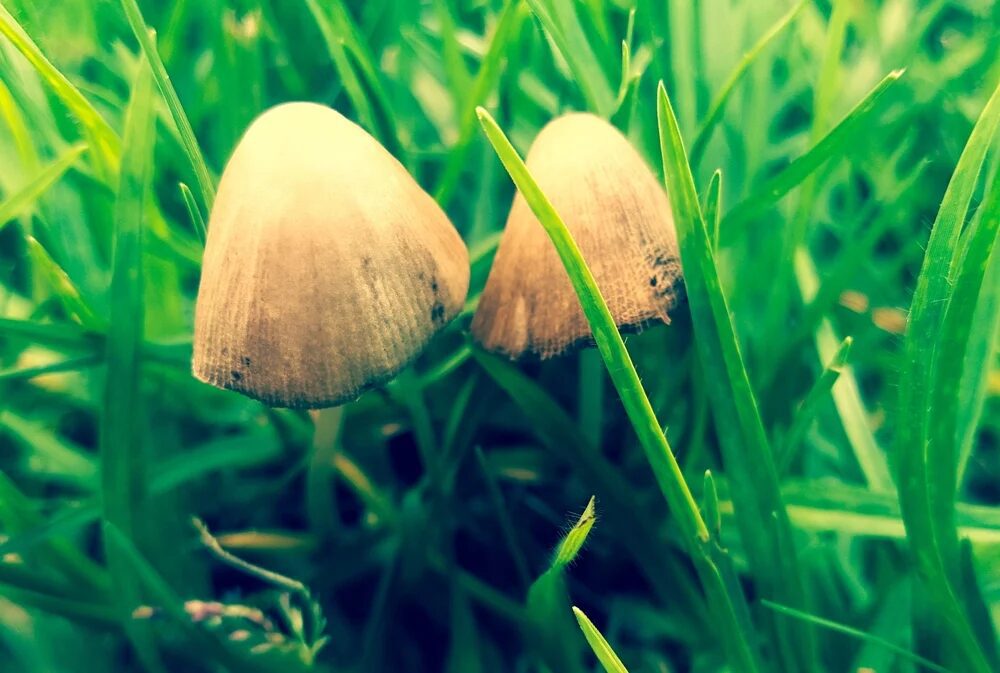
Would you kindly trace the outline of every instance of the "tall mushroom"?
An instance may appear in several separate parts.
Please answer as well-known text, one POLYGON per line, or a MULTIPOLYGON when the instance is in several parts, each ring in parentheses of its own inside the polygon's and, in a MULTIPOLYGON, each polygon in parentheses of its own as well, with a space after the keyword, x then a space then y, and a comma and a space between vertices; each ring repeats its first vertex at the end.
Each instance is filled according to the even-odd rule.
POLYGON ((235 390, 273 406, 310 407, 335 406, 394 376, 462 309, 469 283, 468 253, 461 238, 439 206, 372 136, 332 109, 312 103, 288 103, 266 111, 248 129, 225 168, 211 215, 196 308, 193 375, 215 386, 235 390))
MULTIPOLYGON (((572 113, 553 120, 538 134, 525 163, 575 239, 620 329, 637 332, 653 321, 669 322, 669 313, 682 293, 680 260, 671 211, 665 192, 641 157, 620 132, 604 120, 590 114, 572 113)), ((553 245, 520 192, 515 197, 487 282, 471 325, 474 338, 483 347, 515 359, 530 356, 545 359, 592 341, 591 331, 566 272, 553 245)))

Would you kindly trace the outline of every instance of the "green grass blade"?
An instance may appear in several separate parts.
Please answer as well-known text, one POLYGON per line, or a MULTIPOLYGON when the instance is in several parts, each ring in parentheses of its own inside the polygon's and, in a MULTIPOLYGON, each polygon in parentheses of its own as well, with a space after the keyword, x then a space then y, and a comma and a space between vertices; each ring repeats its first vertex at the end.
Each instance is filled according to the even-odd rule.
POLYGON ((817 415, 819 405, 826 398, 839 378, 844 367, 853 341, 851 337, 847 337, 841 343, 837 351, 812 386, 796 412, 793 421, 781 441, 781 448, 777 451, 776 460, 778 464, 779 473, 784 473, 792 461, 797 447, 817 415))
MULTIPOLYGON (((805 606, 805 590, 789 521, 781 496, 777 471, 746 371, 719 277, 683 143, 665 88, 661 84, 658 94, 658 114, 664 174, 676 225, 685 280, 698 348, 721 442, 726 471, 731 480, 741 534, 755 576, 765 596, 781 597, 784 602, 805 606)), ((811 670, 815 656, 811 630, 798 627, 789 629, 778 626, 778 646, 787 670, 811 670)))
POLYGON ((207 225, 203 215, 195 200, 194 196, 189 187, 183 183, 179 183, 179 188, 186 207, 188 211, 192 226, 202 244, 204 244, 207 237, 207 225))
POLYGON ((27 33, 3 5, 0 5, 0 31, 28 61, 45 83, 80 123, 84 130, 103 178, 110 183, 117 173, 122 142, 112 128, 83 95, 44 55, 27 33))
POLYGON ((690 153, 690 163, 694 168, 699 165, 705 149, 733 91, 753 64, 771 42, 787 28, 806 5, 806 0, 800 0, 769 29, 746 53, 728 77, 709 107, 709 111, 699 127, 690 153))
POLYGON ((570 0, 526 0, 533 12, 538 18, 568 64, 588 106, 594 113, 606 118, 615 110, 615 93, 603 68, 580 22, 575 4, 570 0))
POLYGON ((338 35, 334 25, 327 13, 316 0, 304 0, 307 7, 321 33, 324 42, 353 108, 360 121, 376 138, 385 143, 382 131, 378 127, 374 112, 355 69, 348 56, 342 38, 338 35))
POLYGON ((904 73, 901 69, 890 73, 882 80, 828 133, 804 154, 775 176, 765 181, 757 191, 726 214, 723 225, 725 231, 742 230, 741 225, 764 212, 792 189, 801 183, 827 161, 843 152, 857 135, 865 130, 870 116, 877 108, 877 103, 885 93, 904 73))
POLYGON ((716 170, 713 174, 708 187, 705 207, 704 211, 706 223, 711 226, 710 241, 714 253, 718 252, 720 238, 722 185, 722 175, 720 170, 716 170))
POLYGON ((867 642, 872 643, 889 650, 904 658, 929 670, 938 673, 954 673, 949 670, 885 639, 868 634, 861 630, 791 608, 786 606, 763 600, 762 605, 780 614, 799 620, 867 642))
POLYGON ((34 268, 46 281, 69 315, 77 319, 81 325, 88 329, 95 330, 103 330, 104 324, 81 294, 79 289, 43 246, 31 235, 25 237, 29 255, 33 263, 34 268))
MULTIPOLYGON (((506 61, 510 42, 524 18, 521 0, 506 0, 498 19, 487 51, 481 62, 461 111, 459 122, 459 137, 449 153, 442 176, 434 192, 435 198, 442 206, 446 206, 455 194, 461 176, 467 167, 468 151, 476 131, 476 110, 495 87, 503 72, 503 67, 506 61)), ((470 261, 474 262, 479 257, 474 250, 470 250, 470 261)))
MULTIPOLYGON (((858 381, 850 365, 844 365, 832 388, 833 400, 852 450, 866 481, 873 490, 891 493, 894 489, 891 474, 885 452, 877 441, 868 419, 868 412, 861 397, 858 381)), ((811 301, 817 298, 819 280, 811 257, 806 249, 799 249, 795 255, 796 273, 804 301, 811 301)), ((830 320, 822 318, 814 333, 814 339, 820 358, 828 361, 834 358, 841 343, 830 320)))
MULTIPOLYGON (((994 353, 995 345, 1000 343, 1000 247, 995 245, 988 266, 982 292, 977 305, 973 331, 966 354, 966 363, 989 363, 994 353)), ((976 368, 966 364, 959 405, 961 416, 958 427, 959 454, 956 483, 961 484, 973 449, 976 433, 985 412, 989 379, 994 368, 987 366, 976 368)))
MULTIPOLYGON (((704 585, 713 599, 721 599, 724 603, 711 605, 716 615, 725 618, 735 614, 732 604, 743 599, 730 597, 717 580, 716 573, 708 572, 711 566, 710 534, 653 410, 612 316, 578 247, 568 229, 531 175, 521 158, 487 111, 480 108, 478 114, 487 137, 519 190, 553 243, 568 274, 593 332, 596 344, 657 481, 672 513, 678 520, 684 544, 694 558, 704 585)), ((722 628, 728 640, 727 649, 738 671, 756 671, 744 633, 737 622, 725 619, 722 628)))
POLYGON ((605 638, 593 624, 583 611, 574 606, 573 611, 582 632, 598 660, 608 673, 628 673, 626 668, 605 638))
POLYGON ((974 226, 969 252, 962 257, 961 234, 985 156, 1000 127, 1000 86, 994 92, 973 129, 945 193, 931 232, 909 315, 904 350, 896 426, 896 466, 900 503, 915 561, 964 670, 986 672, 992 668, 974 634, 954 580, 958 575, 958 548, 954 517, 957 464, 957 413, 955 396, 961 375, 975 303, 985 275, 986 261, 995 242, 1000 208, 997 189, 990 189, 991 201, 983 204, 979 224, 974 226))
POLYGON ((0 231, 4 228, 10 221, 29 212, 39 198, 61 178, 68 170, 74 166, 80 157, 88 149, 86 144, 78 144, 71 147, 57 159, 43 168, 20 189, 6 197, 0 204, 0 231))
POLYGON ((195 176, 206 210, 211 210, 215 196, 215 185, 190 122, 167 72, 156 46, 153 33, 147 25, 135 0, 121 0, 121 5, 130 26, 152 71, 153 77, 159 90, 164 98, 180 137, 183 148, 195 176))
MULTIPOLYGON (((142 246, 143 226, 152 171, 155 136, 152 78, 147 64, 141 61, 127 113, 123 156, 115 208, 115 228, 110 296, 111 311, 106 344, 107 366, 99 441, 101 454, 103 511, 106 520, 133 538, 141 531, 146 505, 146 466, 144 460, 140 382, 143 324, 142 246)), ((139 588, 132 571, 109 539, 105 537, 104 544, 109 567, 116 580, 116 598, 130 639, 145 667, 153 673, 165 671, 149 625, 128 621, 128 615, 139 602, 139 588)))

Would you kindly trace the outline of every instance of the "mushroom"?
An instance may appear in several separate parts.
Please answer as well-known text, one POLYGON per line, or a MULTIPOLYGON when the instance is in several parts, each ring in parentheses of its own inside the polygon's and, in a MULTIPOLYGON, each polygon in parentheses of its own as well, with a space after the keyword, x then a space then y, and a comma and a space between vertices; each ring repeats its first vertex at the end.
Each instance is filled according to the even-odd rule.
POLYGON ((264 112, 248 129, 225 168, 210 218, 195 318, 193 373, 199 380, 250 396, 272 406, 312 408, 338 405, 385 381, 403 369, 463 307, 469 283, 469 260, 463 241, 441 208, 375 139, 336 111, 313 103, 287 103, 264 112))
MULTIPOLYGON (((590 114, 572 113, 553 120, 539 133, 528 154, 526 165, 575 238, 620 330, 636 332, 653 322, 669 323, 669 313, 682 295, 681 271, 676 234, 667 196, 655 176, 622 134, 605 120, 590 114)), ((470 328, 475 339, 483 348, 517 359, 527 356, 545 359, 593 342, 591 331, 573 287, 553 245, 520 192, 515 198, 489 275, 470 328)))

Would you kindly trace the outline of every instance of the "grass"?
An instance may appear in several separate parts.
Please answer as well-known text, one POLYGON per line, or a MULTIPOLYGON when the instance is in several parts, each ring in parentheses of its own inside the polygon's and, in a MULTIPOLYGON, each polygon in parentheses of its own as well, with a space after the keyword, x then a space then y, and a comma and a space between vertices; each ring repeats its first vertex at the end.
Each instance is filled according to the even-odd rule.
POLYGON ((1000 252, 1000 63, 992 46, 1000 9, 995 0, 789 1, 450 0, 357 2, 0 0, 0 537, 0 669, 23 671, 611 671, 994 671, 1000 610, 1000 252), (446 209, 471 250, 472 280, 467 309, 399 379, 338 410, 314 414, 277 410, 198 383, 189 375, 193 303, 203 242, 217 177, 246 124, 267 106, 296 98, 333 105, 377 137, 446 209), (688 295, 666 326, 623 338, 569 232, 521 160, 541 126, 570 109, 599 113, 626 132, 670 193, 688 295), (467 331, 515 189, 520 189, 554 243, 594 331, 597 348, 542 363, 511 364, 471 345, 467 331))

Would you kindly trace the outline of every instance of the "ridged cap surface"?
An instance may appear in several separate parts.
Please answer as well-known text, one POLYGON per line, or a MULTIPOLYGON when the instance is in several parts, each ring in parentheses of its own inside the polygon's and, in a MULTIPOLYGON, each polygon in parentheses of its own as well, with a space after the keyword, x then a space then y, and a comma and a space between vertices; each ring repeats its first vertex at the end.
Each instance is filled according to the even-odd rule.
POLYGON ((332 109, 312 103, 287 103, 265 112, 248 128, 225 169, 211 214, 195 317, 193 374, 209 384, 241 392, 272 406, 317 407, 337 405, 394 376, 424 348, 433 335, 461 311, 468 290, 469 268, 467 248, 443 211, 396 160, 367 132, 332 109))

